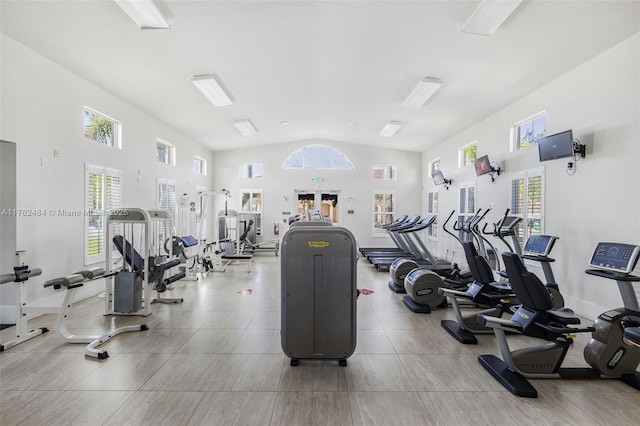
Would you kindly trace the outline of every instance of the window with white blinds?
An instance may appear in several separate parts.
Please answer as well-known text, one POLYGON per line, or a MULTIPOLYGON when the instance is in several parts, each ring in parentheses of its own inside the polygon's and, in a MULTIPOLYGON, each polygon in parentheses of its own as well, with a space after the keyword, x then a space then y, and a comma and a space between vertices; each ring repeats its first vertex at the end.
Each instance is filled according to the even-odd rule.
POLYGON ((511 214, 520 216, 524 219, 518 226, 517 231, 519 240, 521 245, 532 235, 541 235, 544 231, 544 223, 543 219, 544 213, 544 176, 543 169, 540 168, 515 174, 511 177, 511 189, 510 204, 511 214))
MULTIPOLYGON (((206 203, 208 198, 205 196, 201 197, 197 197, 195 207, 195 216, 197 235, 196 237, 199 239, 207 235, 207 230, 206 215, 205 217, 205 221, 203 221, 203 211, 207 211, 203 203, 206 203)), ((207 192, 207 188, 200 186, 195 186, 196 194, 207 192)))
MULTIPOLYGON (((105 260, 105 253, 106 217, 110 211, 121 208, 121 171, 87 164, 85 168, 85 204, 86 210, 85 219, 85 265, 105 260)), ((114 232, 118 232, 118 228, 114 228, 114 232)))
POLYGON ((437 215, 438 213, 438 192, 434 191, 432 192, 428 192, 427 207, 427 213, 435 215, 436 219, 430 228, 427 229, 427 235, 433 237, 437 237, 438 233, 437 215))
POLYGON ((391 191, 376 191, 374 193, 373 236, 386 236, 386 231, 378 227, 381 225, 392 223, 394 219, 395 207, 395 192, 391 191))
MULTIPOLYGON (((157 178, 156 191, 156 207, 160 209, 165 209, 169 211, 173 222, 175 225, 176 217, 176 207, 177 203, 176 192, 176 182, 160 178, 157 178)), ((157 240, 153 243, 158 247, 163 247, 166 240, 172 236, 172 230, 167 228, 167 224, 163 221, 158 221, 156 232, 157 240)))
MULTIPOLYGON (((466 185, 459 188, 459 200, 458 225, 460 228, 467 218, 475 214, 475 186, 466 185)), ((471 241, 473 236, 460 230, 458 232, 458 237, 463 241, 471 241)))

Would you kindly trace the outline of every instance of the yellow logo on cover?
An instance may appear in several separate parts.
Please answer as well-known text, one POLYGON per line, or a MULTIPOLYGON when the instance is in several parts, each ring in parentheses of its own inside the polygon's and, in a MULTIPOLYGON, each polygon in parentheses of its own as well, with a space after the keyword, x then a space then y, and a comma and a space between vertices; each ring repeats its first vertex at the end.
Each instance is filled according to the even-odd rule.
POLYGON ((309 248, 310 247, 321 248, 325 248, 329 246, 329 242, 323 241, 308 241, 309 248))

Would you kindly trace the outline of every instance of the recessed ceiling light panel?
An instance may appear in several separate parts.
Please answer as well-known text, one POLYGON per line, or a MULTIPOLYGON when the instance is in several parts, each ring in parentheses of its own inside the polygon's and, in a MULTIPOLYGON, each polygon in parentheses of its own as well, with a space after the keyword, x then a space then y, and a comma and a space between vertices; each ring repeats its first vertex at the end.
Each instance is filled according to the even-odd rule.
POLYGON ((482 0, 462 29, 462 32, 480 35, 492 35, 504 22, 522 2, 522 0, 482 0))
POLYGON ((216 106, 224 106, 231 105, 232 101, 218 82, 213 74, 208 74, 204 75, 197 75, 192 78, 192 83, 216 106))
POLYGON ((257 130, 253 125, 250 120, 246 119, 242 119, 244 120, 238 120, 233 123, 236 128, 245 136, 249 136, 257 134, 257 130))
POLYGON ((395 121, 390 121, 385 124, 385 125, 381 131, 380 130, 379 136, 386 137, 393 137, 402 126, 401 122, 395 121))
POLYGON ((114 0, 141 29, 167 29, 171 28, 165 18, 152 0, 114 0))
POLYGON ((438 78, 424 77, 415 87, 405 100, 402 105, 408 108, 421 108, 434 93, 439 89, 442 83, 438 78))

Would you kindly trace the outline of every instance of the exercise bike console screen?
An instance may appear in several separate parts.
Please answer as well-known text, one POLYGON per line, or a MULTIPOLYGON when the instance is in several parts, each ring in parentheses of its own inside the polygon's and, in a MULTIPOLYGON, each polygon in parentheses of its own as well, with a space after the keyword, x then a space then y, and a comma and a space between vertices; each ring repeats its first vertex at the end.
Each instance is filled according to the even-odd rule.
POLYGON ((615 243, 604 243, 600 242, 597 246, 589 264, 593 268, 615 272, 628 274, 633 270, 637 262, 640 251, 640 247, 635 245, 615 243))
POLYGON ((538 236, 533 236, 529 237, 522 253, 526 255, 541 256, 548 256, 552 249, 557 237, 545 235, 540 235, 538 236))

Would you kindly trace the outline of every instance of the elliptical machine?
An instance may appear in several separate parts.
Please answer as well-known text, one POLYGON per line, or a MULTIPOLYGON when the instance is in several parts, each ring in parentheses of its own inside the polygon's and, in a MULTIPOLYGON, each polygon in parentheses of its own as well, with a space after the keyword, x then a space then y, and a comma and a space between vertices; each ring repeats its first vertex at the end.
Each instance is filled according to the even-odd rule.
MULTIPOLYGON (((559 237, 548 235, 531 235, 527 240, 523 250, 520 245, 517 234, 517 226, 522 220, 521 216, 510 215, 510 209, 507 208, 501 220, 493 224, 493 232, 486 232, 487 222, 482 229, 482 234, 497 237, 507 248, 509 252, 514 253, 522 259, 538 262, 541 265, 545 279, 545 284, 550 294, 554 308, 564 308, 564 299, 560 291, 551 267, 551 263, 556 262, 549 255, 559 237), (506 239, 509 238, 511 242, 506 239)), ((498 271, 499 275, 506 278, 506 271, 498 271)))
MULTIPOLYGON (((389 288, 396 293, 406 293, 404 282, 408 274, 413 270, 417 268, 429 269, 436 273, 443 278, 443 285, 450 287, 459 287, 464 286, 472 280, 470 272, 462 272, 457 263, 440 260, 435 258, 429 253, 427 253, 427 262, 422 262, 418 260, 409 258, 399 258, 393 261, 390 267, 390 275, 391 279, 388 284, 389 288)), ((435 216, 428 216, 431 220, 423 225, 418 225, 408 230, 409 231, 425 229, 433 225, 436 219, 435 216)), ((455 212, 453 210, 443 225, 443 229, 450 233, 445 227, 455 212)), ((427 247, 423 247, 424 251, 428 252, 427 247)), ((401 234, 407 231, 399 231, 401 234)))

